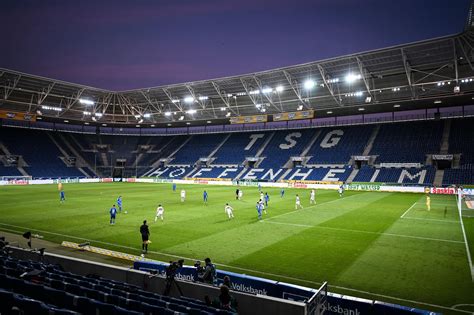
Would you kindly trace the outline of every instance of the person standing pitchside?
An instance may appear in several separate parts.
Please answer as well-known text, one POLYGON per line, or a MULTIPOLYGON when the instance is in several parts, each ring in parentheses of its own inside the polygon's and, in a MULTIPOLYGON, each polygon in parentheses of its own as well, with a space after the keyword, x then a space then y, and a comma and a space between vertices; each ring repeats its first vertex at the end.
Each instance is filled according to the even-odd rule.
POLYGON ((146 219, 145 221, 144 219, 142 227, 141 225, 140 228, 140 232, 142 239, 142 253, 145 254, 147 253, 148 246, 149 240, 149 236, 150 234, 146 219))

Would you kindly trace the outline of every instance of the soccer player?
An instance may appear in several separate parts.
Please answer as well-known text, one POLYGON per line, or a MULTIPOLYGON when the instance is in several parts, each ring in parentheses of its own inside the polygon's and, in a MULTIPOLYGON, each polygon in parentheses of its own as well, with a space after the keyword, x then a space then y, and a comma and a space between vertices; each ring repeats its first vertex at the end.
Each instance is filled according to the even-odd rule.
POLYGON ((205 190, 203 193, 203 199, 205 204, 207 204, 208 198, 208 194, 205 190))
POLYGON ((234 218, 233 211, 233 209, 227 202, 225 208, 225 212, 227 215, 229 220, 233 218, 234 218))
POLYGON ((61 191, 63 188, 63 184, 60 182, 58 182, 58 191, 61 191))
POLYGON ((239 198, 239 193, 240 191, 237 187, 236 192, 236 194, 235 199, 238 200, 239 198))
POLYGON ((110 210, 109 213, 110 211, 110 225, 114 225, 115 223, 116 216, 117 212, 117 210, 114 204, 113 206, 110 210))
POLYGON ((258 185, 258 190, 261 191, 262 189, 260 182, 258 185))
POLYGON ((295 205, 295 210, 300 209, 302 209, 303 208, 300 201, 300 196, 299 198, 298 194, 296 194, 295 205))
POLYGON ((260 198, 259 202, 261 206, 261 210, 263 210, 264 214, 267 214, 266 208, 263 200, 261 199, 260 198))
POLYGON ((121 212, 122 210, 122 198, 120 195, 117 199, 117 201, 118 211, 121 212))
POLYGON ((316 190, 312 189, 310 195, 310 204, 314 204, 316 203, 315 200, 315 191, 316 190))
POLYGON ((280 192, 280 197, 283 198, 285 191, 283 187, 280 192))
POLYGON ((184 202, 186 197, 186 193, 184 189, 182 190, 181 191, 181 202, 184 202))
POLYGON ((268 207, 268 203, 270 199, 270 198, 267 192, 266 191, 264 197, 265 205, 266 209, 268 207))
POLYGON ((243 195, 243 191, 241 190, 239 190, 238 195, 238 200, 242 200, 243 195))
POLYGON ((338 190, 340 198, 341 196, 342 198, 344 191, 344 185, 341 185, 338 190))
POLYGON ((428 211, 430 211, 431 207, 431 200, 429 195, 427 195, 426 198, 426 206, 428 211))
POLYGON ((154 221, 157 222, 158 218, 161 218, 162 222, 164 219, 164 209, 161 204, 159 204, 156 210, 156 214, 155 219, 154 221))
POLYGON ((142 239, 142 253, 144 254, 148 253, 147 252, 149 241, 149 236, 150 234, 146 219, 145 221, 144 219, 142 227, 141 225, 140 228, 140 232, 142 239))
POLYGON ((64 190, 61 190, 60 193, 60 202, 62 203, 67 200, 65 198, 65 194, 64 190))
POLYGON ((263 202, 264 198, 264 193, 262 192, 260 192, 260 200, 262 200, 263 202))
POLYGON ((262 218, 262 205, 260 201, 258 201, 256 205, 256 207, 258 215, 258 220, 261 220, 262 218))
POLYGON ((176 188, 176 183, 173 183, 172 188, 173 192, 175 192, 177 187, 176 188))

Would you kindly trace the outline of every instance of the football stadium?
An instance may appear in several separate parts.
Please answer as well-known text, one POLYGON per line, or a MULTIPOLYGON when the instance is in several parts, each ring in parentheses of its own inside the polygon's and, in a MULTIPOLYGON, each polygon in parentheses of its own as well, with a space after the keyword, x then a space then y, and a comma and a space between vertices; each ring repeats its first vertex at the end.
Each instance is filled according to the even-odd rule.
POLYGON ((418 314, 474 314, 474 4, 470 6, 464 29, 452 35, 242 75, 130 90, 113 91, 2 68, 0 72, 0 314, 418 314))

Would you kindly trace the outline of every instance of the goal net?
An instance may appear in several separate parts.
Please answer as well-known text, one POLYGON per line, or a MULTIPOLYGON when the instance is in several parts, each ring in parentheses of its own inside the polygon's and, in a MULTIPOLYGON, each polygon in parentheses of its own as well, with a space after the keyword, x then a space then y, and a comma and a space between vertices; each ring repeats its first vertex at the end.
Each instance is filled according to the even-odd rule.
POLYGON ((473 191, 472 190, 462 189, 458 189, 457 196, 457 204, 460 215, 464 217, 474 217, 474 194, 469 194, 473 191))

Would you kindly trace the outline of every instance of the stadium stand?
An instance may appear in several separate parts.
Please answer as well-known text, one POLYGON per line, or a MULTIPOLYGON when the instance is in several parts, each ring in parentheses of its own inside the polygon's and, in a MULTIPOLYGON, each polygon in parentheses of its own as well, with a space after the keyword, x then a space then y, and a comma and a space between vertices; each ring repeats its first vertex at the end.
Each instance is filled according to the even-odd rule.
POLYGON ((243 163, 246 157, 254 157, 261 146, 270 133, 266 132, 267 133, 261 132, 263 133, 250 133, 240 134, 242 133, 233 134, 228 138, 225 144, 215 153, 216 160, 213 161, 212 164, 228 165, 239 165, 243 163))
POLYGON ((208 306, 202 301, 188 298, 169 297, 143 290, 139 287, 126 283, 107 279, 97 276, 84 276, 64 271, 60 266, 31 261, 15 259, 4 254, 0 254, 0 314, 13 314, 65 315, 72 314, 115 314, 120 315, 153 314, 232 314, 232 312, 208 306))
POLYGON ((3 128, 0 134, 0 140, 9 150, 12 154, 21 155, 27 164, 24 168, 31 176, 39 178, 62 177, 83 177, 86 176, 74 167, 69 167, 62 161, 60 157, 64 156, 59 150, 57 146, 51 141, 46 132, 40 132, 32 130, 3 128))
POLYGON ((443 125, 441 121, 424 121, 422 122, 413 122, 386 124, 382 124, 370 152, 371 155, 378 155, 377 159, 377 163, 387 162, 388 163, 425 163, 427 154, 439 153, 443 129, 443 125))
POLYGON ((312 129, 308 130, 282 131, 277 131, 261 155, 266 158, 260 163, 259 167, 268 168, 280 168, 284 166, 291 156, 299 156, 306 145, 314 134, 315 130, 312 129))
POLYGON ((339 128, 321 129, 321 133, 315 143, 307 154, 310 158, 307 164, 344 164, 348 163, 352 155, 361 155, 366 145, 373 130, 374 126, 355 126, 351 127, 341 127, 339 128))
POLYGON ((173 157, 172 164, 184 165, 188 165, 193 164, 201 158, 208 157, 211 152, 215 149, 220 142, 224 140, 225 134, 211 134, 207 135, 197 135, 191 136, 191 138, 173 157))
POLYGON ((123 176, 158 176, 163 178, 180 179, 187 175, 196 178, 254 179, 275 181, 281 179, 334 180, 361 182, 379 182, 405 184, 434 184, 436 169, 431 165, 430 154, 441 154, 441 142, 447 143, 443 152, 455 155, 453 161, 439 177, 438 184, 448 185, 473 183, 474 146, 470 144, 470 134, 474 133, 474 118, 451 119, 449 138, 444 126, 446 121, 425 121, 321 128, 252 132, 162 136, 116 135, 87 134, 11 128, 1 128, 0 139, 0 176, 15 176, 30 175, 34 178, 40 178, 112 176, 115 167, 124 168, 123 176), (353 166, 352 155, 365 155, 376 158, 370 165, 364 165, 349 179, 353 166), (9 155, 20 157, 22 170, 5 162, 9 155), (301 167, 289 162, 291 157, 307 158, 301 167), (198 159, 212 155, 207 166, 194 165, 198 159), (245 160, 249 157, 261 159, 253 166, 245 166, 245 160), (69 159, 77 160, 76 164, 68 164, 69 159))

